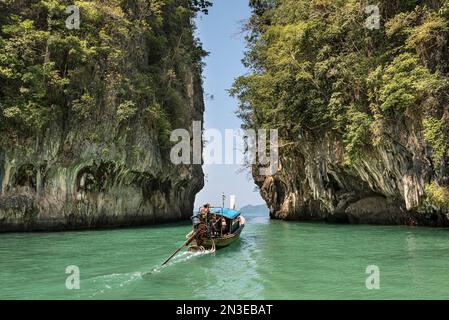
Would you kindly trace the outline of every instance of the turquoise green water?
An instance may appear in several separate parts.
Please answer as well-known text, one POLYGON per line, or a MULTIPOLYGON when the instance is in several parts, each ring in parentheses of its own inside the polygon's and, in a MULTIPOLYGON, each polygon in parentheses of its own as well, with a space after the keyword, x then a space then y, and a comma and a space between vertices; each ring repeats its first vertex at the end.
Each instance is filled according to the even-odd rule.
POLYGON ((388 299, 392 298, 411 299, 449 299, 449 231, 441 229, 313 224, 290 222, 270 221, 266 216, 247 216, 247 226, 238 242, 213 254, 182 254, 163 268, 157 269, 158 264, 181 243, 190 226, 186 224, 175 224, 145 228, 83 232, 12 234, 0 234, 0 298, 7 299, 198 299, 388 299), (365 272, 368 265, 377 265, 380 270, 380 290, 366 290, 365 281, 368 276, 365 272), (66 288, 66 268, 71 264, 80 268, 80 290, 70 290, 66 288))

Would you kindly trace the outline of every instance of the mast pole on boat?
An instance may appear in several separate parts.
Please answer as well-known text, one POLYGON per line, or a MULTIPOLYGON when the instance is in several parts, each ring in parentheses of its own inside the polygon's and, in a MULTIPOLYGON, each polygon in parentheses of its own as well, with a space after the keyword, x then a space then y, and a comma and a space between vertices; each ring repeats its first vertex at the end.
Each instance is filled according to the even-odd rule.
MULTIPOLYGON (((223 208, 224 210, 226 196, 225 195, 224 191, 222 194, 222 210, 223 208)), ((223 210, 222 211, 223 214, 223 210)))

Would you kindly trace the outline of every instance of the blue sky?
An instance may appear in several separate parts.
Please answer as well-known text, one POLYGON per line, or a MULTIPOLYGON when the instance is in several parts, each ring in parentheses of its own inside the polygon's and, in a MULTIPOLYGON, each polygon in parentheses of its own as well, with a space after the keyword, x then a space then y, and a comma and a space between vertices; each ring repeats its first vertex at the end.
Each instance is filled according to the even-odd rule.
MULTIPOLYGON (((227 91, 232 85, 235 78, 248 72, 241 63, 245 49, 244 36, 241 32, 243 21, 249 18, 250 12, 247 0, 215 0, 209 11, 209 15, 200 15, 197 19, 197 36, 201 39, 204 49, 211 53, 205 60, 206 66, 204 72, 204 87, 206 95, 205 129, 215 128, 221 131, 224 137, 224 129, 240 129, 241 121, 234 113, 238 105, 237 101, 229 96, 227 91), (213 95, 214 99, 206 98, 213 95)), ((204 165, 203 169, 206 175, 205 187, 197 196, 195 206, 197 208, 207 202, 217 205, 221 205, 221 195, 223 191, 229 198, 229 194, 234 194, 238 197, 236 202, 238 208, 248 204, 259 204, 264 203, 259 194, 255 189, 255 185, 247 171, 240 172, 242 168, 238 165, 204 165)))

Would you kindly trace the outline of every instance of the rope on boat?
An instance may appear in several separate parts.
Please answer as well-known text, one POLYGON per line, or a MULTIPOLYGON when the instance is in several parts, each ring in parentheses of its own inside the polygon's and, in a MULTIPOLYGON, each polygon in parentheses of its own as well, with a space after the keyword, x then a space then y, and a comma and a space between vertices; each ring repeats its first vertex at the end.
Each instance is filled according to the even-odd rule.
POLYGON ((211 253, 214 253, 216 250, 215 242, 213 238, 211 238, 212 242, 212 246, 211 253))

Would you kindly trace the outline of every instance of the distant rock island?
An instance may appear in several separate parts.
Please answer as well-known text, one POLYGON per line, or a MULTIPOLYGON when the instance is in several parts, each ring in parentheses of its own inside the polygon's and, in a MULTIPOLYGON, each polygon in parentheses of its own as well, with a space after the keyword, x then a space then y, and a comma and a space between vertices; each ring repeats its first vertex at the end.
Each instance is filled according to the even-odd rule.
POLYGON ((269 215, 269 210, 267 206, 268 205, 262 204, 259 205, 247 205, 241 208, 240 211, 244 214, 249 214, 256 213, 260 214, 261 213, 269 215))

